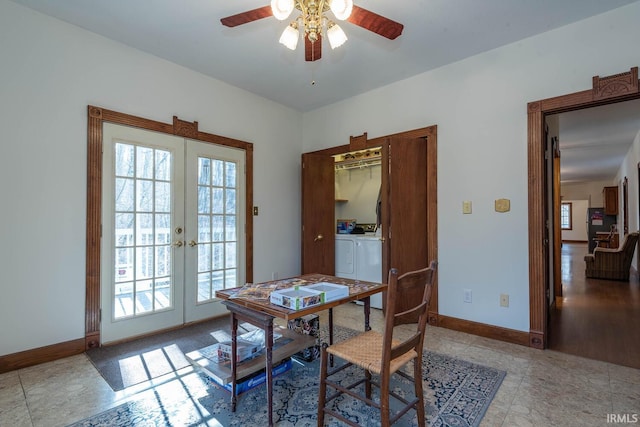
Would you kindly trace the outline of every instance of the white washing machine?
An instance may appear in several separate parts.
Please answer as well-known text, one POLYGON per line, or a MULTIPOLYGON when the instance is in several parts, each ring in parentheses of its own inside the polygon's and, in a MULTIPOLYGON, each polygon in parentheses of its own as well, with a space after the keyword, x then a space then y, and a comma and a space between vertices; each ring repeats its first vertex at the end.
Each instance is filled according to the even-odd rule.
MULTIPOLYGON (((335 275, 338 277, 382 283, 382 243, 379 237, 371 235, 360 235, 338 234, 335 240, 336 244, 335 257, 335 275)), ((371 296, 371 307, 382 309, 382 293, 371 296)))
POLYGON ((335 275, 338 277, 352 279, 356 279, 356 251, 355 240, 351 235, 345 234, 337 234, 335 241, 335 275))

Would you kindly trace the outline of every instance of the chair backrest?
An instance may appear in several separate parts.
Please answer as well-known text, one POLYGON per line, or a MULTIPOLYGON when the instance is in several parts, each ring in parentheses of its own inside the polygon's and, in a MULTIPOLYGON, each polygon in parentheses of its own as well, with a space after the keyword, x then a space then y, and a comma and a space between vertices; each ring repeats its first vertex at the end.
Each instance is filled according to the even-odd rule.
POLYGON ((621 250, 624 254, 624 259, 630 262, 633 256, 638 240, 639 232, 633 232, 628 234, 627 234, 623 243, 621 250))
POLYGON ((420 270, 409 272, 399 276, 396 269, 391 269, 389 273, 385 319, 383 366, 388 366, 390 361, 412 349, 421 355, 428 314, 428 310, 437 266, 437 262, 433 259, 428 267, 420 270), (393 334, 395 326, 406 324, 417 324, 417 328, 413 334, 392 347, 393 334), (403 295, 416 295, 416 289, 421 290, 422 298, 407 302, 403 295))

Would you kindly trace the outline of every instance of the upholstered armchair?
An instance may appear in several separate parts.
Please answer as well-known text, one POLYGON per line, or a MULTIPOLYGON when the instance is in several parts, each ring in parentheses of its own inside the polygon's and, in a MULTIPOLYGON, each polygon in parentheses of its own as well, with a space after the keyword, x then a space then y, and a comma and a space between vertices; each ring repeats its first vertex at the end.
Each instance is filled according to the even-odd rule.
POLYGON ((620 247, 616 249, 612 249, 597 247, 594 250, 593 254, 589 254, 585 256, 586 268, 586 278, 594 278, 629 281, 631 264, 638 240, 639 232, 634 232, 626 235, 625 239, 620 247))

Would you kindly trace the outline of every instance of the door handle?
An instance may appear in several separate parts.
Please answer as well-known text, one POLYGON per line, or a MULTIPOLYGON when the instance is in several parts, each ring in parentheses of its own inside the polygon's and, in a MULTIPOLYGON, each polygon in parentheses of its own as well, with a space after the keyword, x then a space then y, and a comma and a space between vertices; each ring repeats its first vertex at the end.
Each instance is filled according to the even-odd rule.
POLYGON ((318 234, 314 239, 314 242, 319 241, 324 239, 322 238, 324 238, 322 234, 318 234))
POLYGON ((198 245, 198 243, 196 241, 192 240, 189 242, 189 246, 191 247, 195 247, 194 246, 198 245))
POLYGON ((179 240, 179 241, 174 242, 172 245, 174 247, 178 247, 178 248, 183 246, 184 244, 184 242, 179 240))

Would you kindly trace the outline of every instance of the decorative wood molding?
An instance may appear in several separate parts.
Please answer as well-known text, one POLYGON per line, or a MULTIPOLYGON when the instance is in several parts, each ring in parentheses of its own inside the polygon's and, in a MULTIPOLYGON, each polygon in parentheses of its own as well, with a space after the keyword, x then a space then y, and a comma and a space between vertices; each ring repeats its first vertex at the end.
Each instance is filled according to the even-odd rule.
POLYGON ((367 134, 366 132, 359 136, 350 136, 350 140, 349 147, 350 151, 354 151, 361 150, 365 149, 367 145, 367 134))
POLYGON ((540 111, 541 107, 541 103, 539 102, 530 102, 527 107, 528 113, 534 113, 540 111))
POLYGON ((533 348, 539 349, 543 349, 546 347, 545 344, 545 336, 543 333, 530 331, 529 336, 529 341, 528 345, 533 348))
POLYGON ((88 113, 89 117, 94 118, 101 119, 102 117, 102 109, 97 107, 88 106, 88 113))
POLYGON ((199 134, 198 127, 198 122, 194 121, 193 123, 185 121, 180 119, 176 116, 173 116, 173 131, 175 135, 184 137, 188 138, 197 139, 199 134))
POLYGON ((442 315, 438 315, 438 321, 437 326, 443 327, 449 329, 506 342, 526 346, 530 345, 529 333, 471 321, 442 315))
POLYGON ((85 272, 86 276, 85 293, 85 337, 87 347, 99 345, 100 323, 100 278, 101 274, 100 255, 101 234, 102 170, 103 109, 96 107, 88 106, 87 165, 87 194, 86 247, 85 272))
POLYGON ((85 348, 87 349, 96 348, 100 347, 100 333, 98 330, 97 332, 93 332, 85 334, 85 348))
POLYGON ((594 76, 592 79, 592 84, 593 100, 596 101, 604 100, 630 94, 639 93, 638 71, 638 67, 633 67, 627 72, 604 77, 594 76))
MULTIPOLYGON (((439 324, 439 314, 430 310, 428 312, 428 318, 427 322, 431 325, 434 326, 438 326, 439 324)), ((432 301, 433 299, 433 293, 432 295, 432 301)))

